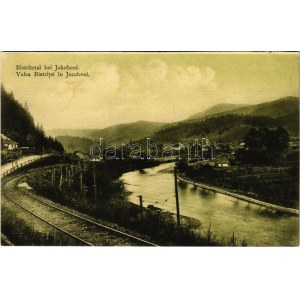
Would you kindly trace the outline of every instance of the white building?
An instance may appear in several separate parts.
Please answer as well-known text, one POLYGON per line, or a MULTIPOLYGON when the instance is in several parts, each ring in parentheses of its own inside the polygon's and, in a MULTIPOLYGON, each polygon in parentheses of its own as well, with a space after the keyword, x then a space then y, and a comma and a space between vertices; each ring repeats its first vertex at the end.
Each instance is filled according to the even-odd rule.
POLYGON ((18 148, 18 143, 12 140, 3 134, 1 134, 1 153, 7 153, 13 150, 18 148))

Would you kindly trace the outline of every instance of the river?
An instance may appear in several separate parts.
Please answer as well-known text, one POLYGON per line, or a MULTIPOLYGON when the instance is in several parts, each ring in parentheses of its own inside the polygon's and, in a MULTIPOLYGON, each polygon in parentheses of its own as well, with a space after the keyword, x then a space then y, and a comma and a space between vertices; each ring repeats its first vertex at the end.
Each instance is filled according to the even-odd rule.
MULTIPOLYGON (((179 182, 178 187, 180 210, 180 214, 197 219, 201 222, 201 231, 205 233, 211 223, 211 231, 216 235, 218 239, 231 237, 234 231, 239 245, 245 237, 249 246, 299 246, 299 218, 296 216, 276 212, 267 208, 240 200, 226 195, 206 190, 202 188, 191 185, 187 183, 179 182)), ((174 182, 173 171, 174 163, 168 163, 140 171, 136 171, 125 173, 120 179, 125 183, 126 189, 131 194, 126 198, 130 201, 137 204, 139 203, 138 195, 142 195, 145 208, 151 204, 165 210, 176 213, 176 209, 174 193, 174 182)))

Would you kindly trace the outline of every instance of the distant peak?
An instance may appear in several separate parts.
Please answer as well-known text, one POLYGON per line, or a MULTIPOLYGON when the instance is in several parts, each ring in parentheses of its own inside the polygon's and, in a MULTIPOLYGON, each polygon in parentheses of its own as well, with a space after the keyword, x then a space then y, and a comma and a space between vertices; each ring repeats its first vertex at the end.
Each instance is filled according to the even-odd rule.
POLYGON ((219 103, 205 110, 190 116, 188 119, 196 119, 217 114, 224 113, 224 112, 240 108, 250 106, 246 104, 245 104, 223 103, 219 103))

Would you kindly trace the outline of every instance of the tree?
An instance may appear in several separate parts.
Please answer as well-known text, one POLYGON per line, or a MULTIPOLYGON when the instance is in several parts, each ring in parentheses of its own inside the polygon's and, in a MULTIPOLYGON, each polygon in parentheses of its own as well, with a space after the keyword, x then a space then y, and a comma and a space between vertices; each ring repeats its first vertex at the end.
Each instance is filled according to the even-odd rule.
POLYGON ((262 144, 261 137, 258 130, 252 127, 246 135, 245 138, 245 147, 249 149, 258 149, 262 147, 262 144))
POLYGON ((242 149, 236 153, 237 160, 243 163, 257 164, 260 165, 277 163, 281 161, 282 155, 288 147, 289 143, 289 135, 286 129, 282 127, 279 127, 275 130, 271 130, 265 127, 257 129, 252 127, 245 136, 245 145, 246 149, 242 149))
POLYGON ((286 129, 280 126, 280 127, 277 128, 276 133, 276 139, 277 149, 279 152, 283 152, 284 151, 288 148, 289 144, 289 135, 286 129))
POLYGON ((14 97, 13 93, 7 93, 2 84, 1 86, 1 132, 6 135, 13 140, 19 143, 19 146, 29 146, 33 152, 41 152, 43 149, 48 150, 52 149, 59 152, 63 152, 63 147, 60 143, 56 141, 50 140, 45 136, 44 130, 41 124, 35 125, 34 120, 28 109, 26 102, 25 106, 21 105, 14 97))

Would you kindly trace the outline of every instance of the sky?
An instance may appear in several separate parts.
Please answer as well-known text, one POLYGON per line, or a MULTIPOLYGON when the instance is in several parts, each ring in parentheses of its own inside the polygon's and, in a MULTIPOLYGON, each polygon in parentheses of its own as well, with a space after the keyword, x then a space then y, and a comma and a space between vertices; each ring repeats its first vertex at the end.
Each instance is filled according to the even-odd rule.
MULTIPOLYGON (((161 122, 170 122, 179 121, 219 103, 256 104, 277 99, 288 96, 299 96, 299 53, 177 53, 173 52, 165 53, 156 52, 134 53, 114 53, 36 52, 14 53, 1 53, 1 81, 8 92, 12 91, 16 99, 23 104, 26 102, 36 122, 42 124, 45 130, 60 128, 102 128, 117 124, 126 123, 142 120, 161 122), (88 72, 90 76, 71 77, 65 78, 65 70, 62 77, 53 77, 17 76, 16 65, 28 66, 51 65, 54 71, 55 65, 73 66, 78 64, 79 72, 88 72)), ((33 75, 33 71, 26 71, 33 75)))

